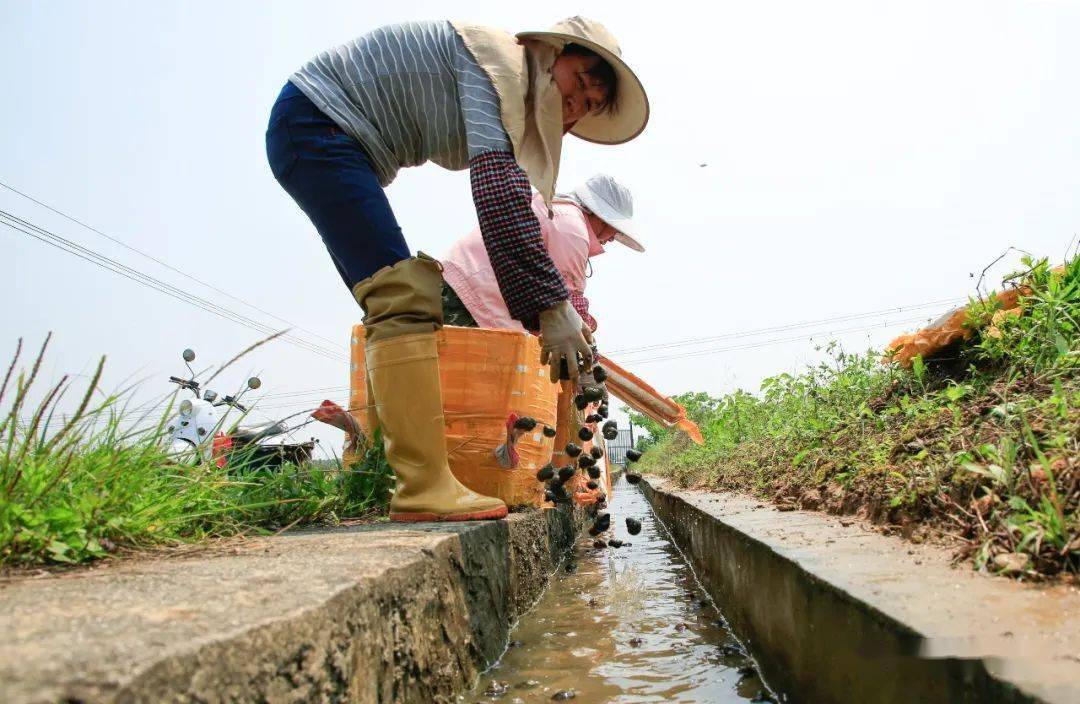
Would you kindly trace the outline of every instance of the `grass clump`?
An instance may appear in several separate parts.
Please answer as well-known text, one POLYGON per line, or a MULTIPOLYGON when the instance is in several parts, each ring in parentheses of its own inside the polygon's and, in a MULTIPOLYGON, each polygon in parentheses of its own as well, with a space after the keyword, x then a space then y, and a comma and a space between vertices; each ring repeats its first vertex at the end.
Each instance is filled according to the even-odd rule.
POLYGON ((172 402, 156 421, 129 423, 128 394, 105 395, 98 387, 105 361, 102 357, 73 414, 61 417, 56 404, 75 389, 67 376, 46 391, 37 406, 27 407, 48 346, 48 337, 28 370, 16 372, 22 351, 21 340, 0 389, 0 547, 0 566, 87 562, 119 552, 246 533, 274 531, 298 525, 377 515, 385 510, 393 480, 378 438, 362 451, 362 460, 347 468, 333 460, 269 469, 259 468, 236 455, 224 469, 211 462, 192 465, 179 464, 168 452, 168 434, 164 429, 172 412, 172 402))
POLYGON ((828 360, 796 374, 782 374, 765 380, 756 394, 739 391, 717 398, 696 392, 676 397, 702 429, 706 445, 697 446, 636 414, 632 420, 651 431, 641 465, 652 472, 673 477, 684 485, 747 492, 772 500, 782 508, 816 509, 864 515, 916 541, 940 535, 959 545, 958 555, 982 569, 1034 577, 1080 573, 1080 260, 1076 258, 1054 271, 1043 261, 1025 261, 1021 315, 996 310, 994 302, 973 302, 968 320, 977 335, 934 360, 915 359, 911 370, 880 364, 880 353, 848 354, 834 344, 828 346, 828 360))

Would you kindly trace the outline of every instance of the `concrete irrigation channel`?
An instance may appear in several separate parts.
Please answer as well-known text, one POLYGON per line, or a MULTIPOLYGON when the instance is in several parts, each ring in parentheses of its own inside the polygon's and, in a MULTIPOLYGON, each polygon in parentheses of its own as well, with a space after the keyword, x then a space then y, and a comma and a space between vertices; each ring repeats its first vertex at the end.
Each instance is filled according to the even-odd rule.
POLYGON ((573 690, 576 702, 696 702, 781 701, 795 703, 1080 702, 1080 597, 1075 590, 1031 587, 953 567, 939 548, 916 546, 821 513, 781 512, 747 497, 675 489, 660 479, 648 479, 635 487, 619 480, 612 497, 613 537, 634 541, 620 549, 598 547, 582 532, 589 516, 569 508, 513 514, 508 520, 461 525, 372 525, 245 540, 193 556, 123 562, 59 575, 24 576, 0 584, 0 702, 15 704, 46 702, 547 702, 573 690), (645 529, 630 537, 621 526, 626 514, 641 518, 645 529))
POLYGON ((1041 702, 1067 704, 1080 703, 1080 594, 1075 588, 1030 586, 952 566, 947 551, 931 546, 920 546, 866 529, 850 519, 812 512, 783 512, 746 496, 677 489, 662 479, 650 478, 640 484, 656 512, 723 611, 729 625, 755 655, 770 686, 784 701, 822 703, 956 703, 1041 702))

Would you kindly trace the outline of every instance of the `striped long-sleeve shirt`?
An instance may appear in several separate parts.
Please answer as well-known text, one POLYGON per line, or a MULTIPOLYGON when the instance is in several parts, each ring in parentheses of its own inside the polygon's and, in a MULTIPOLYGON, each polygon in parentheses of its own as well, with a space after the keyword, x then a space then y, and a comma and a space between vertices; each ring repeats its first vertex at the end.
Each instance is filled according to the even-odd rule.
POLYGON ((470 168, 473 196, 484 239, 501 289, 512 315, 532 330, 538 328, 538 312, 569 296, 558 272, 544 248, 539 225, 530 207, 531 194, 527 178, 514 159, 511 142, 502 124, 499 98, 491 81, 448 21, 406 23, 387 26, 318 55, 289 78, 299 89, 365 149, 383 186, 390 185, 399 169, 431 161, 450 170, 470 168))

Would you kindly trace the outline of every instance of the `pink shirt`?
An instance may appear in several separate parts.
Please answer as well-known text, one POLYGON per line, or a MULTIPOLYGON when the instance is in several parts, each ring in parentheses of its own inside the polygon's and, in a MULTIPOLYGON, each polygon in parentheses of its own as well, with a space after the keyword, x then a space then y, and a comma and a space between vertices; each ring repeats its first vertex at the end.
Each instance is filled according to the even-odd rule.
MULTIPOLYGON (((549 218, 542 196, 536 194, 532 202, 533 210, 539 221, 545 246, 553 262, 563 277, 571 294, 571 301, 588 324, 595 329, 595 322, 588 314, 588 303, 584 296, 588 258, 604 251, 584 212, 577 204, 566 200, 552 200, 553 217, 549 218)), ((461 300, 469 312, 481 327, 524 330, 523 326, 511 317, 501 293, 479 227, 454 244, 442 260, 444 278, 461 300)))

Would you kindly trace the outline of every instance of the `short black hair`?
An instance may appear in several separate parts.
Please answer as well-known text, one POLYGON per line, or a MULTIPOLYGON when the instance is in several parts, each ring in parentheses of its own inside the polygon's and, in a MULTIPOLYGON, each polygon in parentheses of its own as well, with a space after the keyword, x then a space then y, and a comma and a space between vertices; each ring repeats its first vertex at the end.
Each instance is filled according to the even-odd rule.
POLYGON ((571 43, 567 43, 562 50, 562 54, 596 59, 595 63, 586 71, 586 75, 593 79, 606 89, 604 102, 597 107, 600 111, 610 114, 615 112, 617 104, 617 97, 618 81, 614 67, 598 53, 582 45, 571 43))

